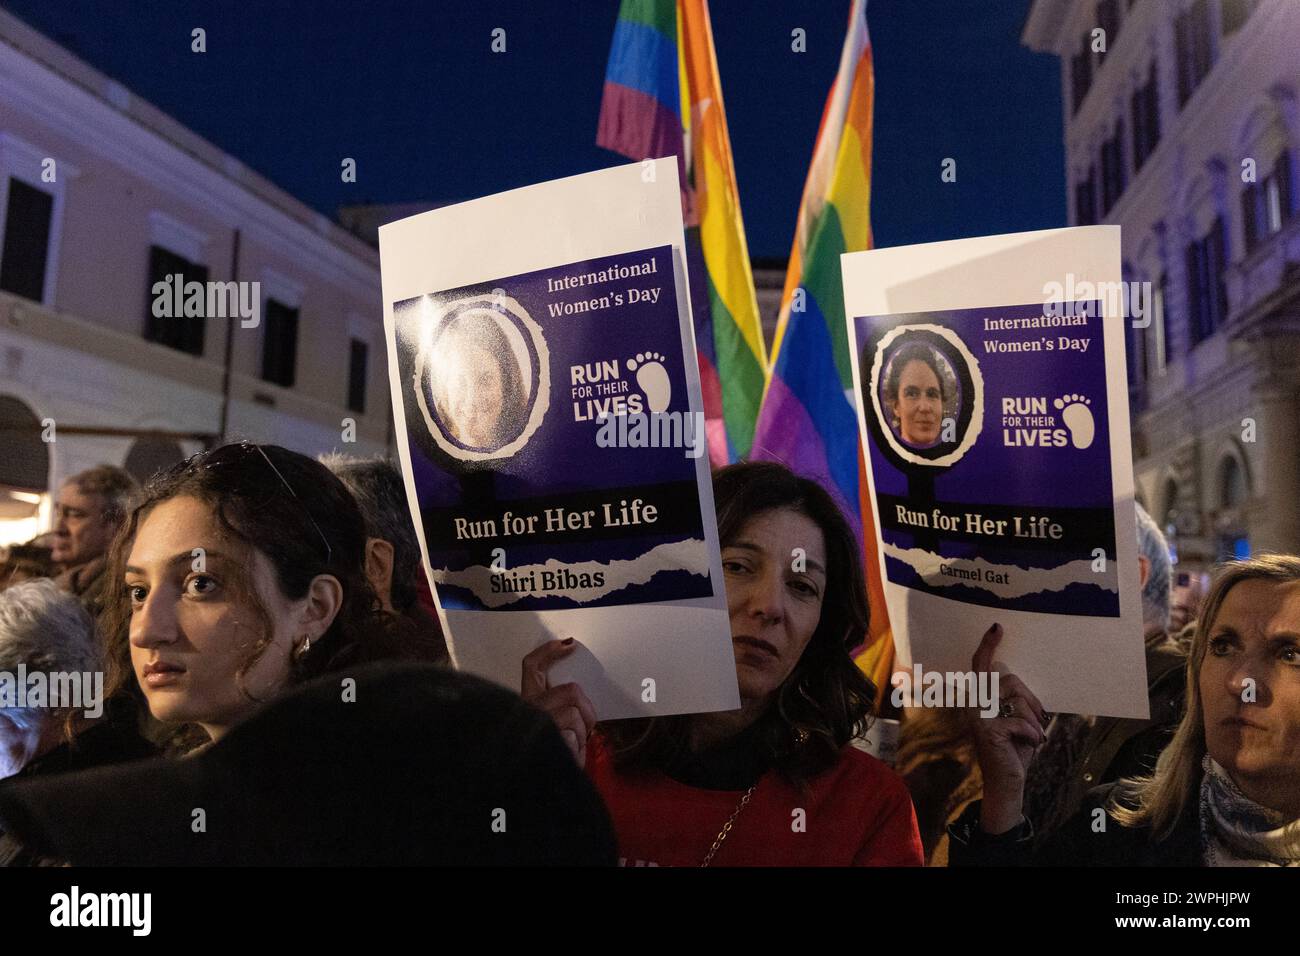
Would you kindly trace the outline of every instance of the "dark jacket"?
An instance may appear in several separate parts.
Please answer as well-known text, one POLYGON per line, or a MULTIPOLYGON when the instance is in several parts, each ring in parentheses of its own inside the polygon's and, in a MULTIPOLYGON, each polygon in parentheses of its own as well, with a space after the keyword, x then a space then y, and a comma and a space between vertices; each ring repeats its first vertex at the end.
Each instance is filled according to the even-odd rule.
POLYGON ((1080 811, 1036 848, 1032 826, 1026 821, 1006 834, 992 836, 979 829, 980 801, 973 803, 949 829, 949 866, 1092 866, 1158 867, 1167 866, 1194 867, 1203 865, 1198 806, 1191 802, 1168 836, 1161 840, 1153 840, 1149 827, 1126 828, 1104 812, 1113 800, 1127 801, 1122 782, 1093 788, 1086 794, 1080 811))
MULTIPOLYGON (((120 695, 107 701, 103 718, 60 745, 30 762, 9 780, 23 781, 148 758, 157 755, 157 749, 139 733, 135 703, 129 695, 120 695)), ((27 850, 0 825, 0 866, 43 865, 49 861, 27 850)))
POLYGON ((268 865, 614 865, 618 849, 607 811, 549 717, 499 685, 430 664, 386 662, 359 666, 345 676, 330 674, 284 692, 201 752, 182 760, 151 760, 54 777, 0 783, 0 826, 40 856, 91 866, 268 865))
POLYGON ((1054 776, 1064 770, 1064 779, 1035 779, 1036 771, 1031 765, 1025 811, 1036 827, 1039 843, 1076 814, 1090 789, 1122 779, 1150 775, 1160 754, 1169 742, 1183 714, 1186 682, 1186 653, 1180 645, 1161 632, 1146 642, 1146 662, 1150 715, 1149 719, 1106 717, 1097 717, 1086 734, 1076 758, 1065 767, 1057 767, 1041 753, 1037 759, 1037 772, 1054 776))
POLYGON ((103 609, 108 584, 107 577, 107 555, 102 555, 87 562, 69 568, 55 579, 57 584, 64 590, 79 598, 92 619, 96 618, 103 609))

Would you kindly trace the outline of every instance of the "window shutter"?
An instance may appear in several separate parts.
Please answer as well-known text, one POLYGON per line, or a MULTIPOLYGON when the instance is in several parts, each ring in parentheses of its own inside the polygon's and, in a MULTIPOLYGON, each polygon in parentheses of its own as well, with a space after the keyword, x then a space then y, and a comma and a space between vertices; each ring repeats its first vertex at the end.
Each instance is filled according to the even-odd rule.
POLYGON ((1259 238, 1257 205, 1258 201, 1258 184, 1251 183, 1246 185, 1241 195, 1241 201, 1243 217, 1245 248, 1248 253, 1254 249, 1259 238))
POLYGON ((1200 255, 1200 243, 1194 241, 1187 246, 1185 254, 1185 262, 1187 278, 1188 300, 1189 337, 1191 346, 1198 344, 1201 339, 1202 320, 1201 315, 1203 299, 1201 288, 1200 255))
POLYGON ((1192 71, 1190 43, 1189 14, 1185 12, 1175 20, 1176 58, 1176 70, 1178 81, 1178 100, 1180 108, 1185 105, 1191 94, 1191 84, 1189 80, 1192 71))
POLYGON ((1283 220, 1287 221, 1295 213, 1293 188, 1291 157, 1289 149, 1284 149, 1275 163, 1275 174, 1278 180, 1283 220))
POLYGON ((1145 119, 1148 124, 1146 138, 1148 155, 1153 152, 1160 139, 1159 96, 1158 75, 1154 61, 1150 68, 1149 80, 1144 92, 1147 100, 1145 119))
POLYGON ((1209 251, 1209 266, 1213 271, 1214 319, 1212 331, 1226 322, 1228 313, 1227 267, 1228 259, 1228 239, 1225 219, 1221 216, 1216 219, 1210 234, 1211 240, 1211 247, 1209 251))

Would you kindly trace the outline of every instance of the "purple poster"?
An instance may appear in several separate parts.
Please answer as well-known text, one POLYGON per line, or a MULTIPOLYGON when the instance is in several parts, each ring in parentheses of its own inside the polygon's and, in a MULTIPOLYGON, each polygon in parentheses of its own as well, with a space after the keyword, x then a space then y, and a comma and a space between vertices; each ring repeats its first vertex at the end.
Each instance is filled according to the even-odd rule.
POLYGON ((411 471, 438 599, 444 610, 532 611, 665 602, 713 595, 695 461, 704 450, 703 417, 690 412, 683 360, 672 247, 662 246, 577 262, 404 299, 392 304, 411 471))
POLYGON ((1107 367, 1099 302, 1039 304, 859 317, 853 325, 886 578, 895 585, 971 604, 1018 611, 1114 618, 1120 617, 1107 395, 1107 367))

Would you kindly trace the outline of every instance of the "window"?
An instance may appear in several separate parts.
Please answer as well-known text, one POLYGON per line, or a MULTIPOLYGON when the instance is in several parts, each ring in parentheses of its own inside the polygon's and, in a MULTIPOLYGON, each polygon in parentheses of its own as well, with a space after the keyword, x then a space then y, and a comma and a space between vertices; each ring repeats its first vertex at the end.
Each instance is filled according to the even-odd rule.
POLYGON ((0 289, 39 302, 43 302, 54 201, 53 195, 15 178, 9 178, 3 247, 0 253, 0 289))
MULTIPOLYGON (((1121 24, 1118 0, 1100 0, 1096 12, 1097 24, 1104 32, 1105 36, 1106 50, 1110 49, 1119 35, 1121 24)), ((1098 54, 1100 58, 1104 54, 1098 54)))
POLYGON ((1220 480, 1220 508, 1235 508, 1245 503, 1247 496, 1245 477, 1240 464, 1235 457, 1229 456, 1222 461, 1220 480))
POLYGON ((209 279, 207 266, 194 263, 160 246, 150 246, 144 339, 200 357, 204 350, 206 314, 206 292, 198 315, 184 315, 184 285, 192 281, 204 284, 209 279), (155 316, 154 305, 157 298, 154 294, 155 283, 164 282, 168 287, 168 315, 155 316), (174 297, 177 281, 182 291, 179 307, 174 297))
MULTIPOLYGON (((4 454, 0 456, 0 504, 7 502, 13 507, 12 495, 5 495, 5 489, 32 492, 44 492, 48 489, 51 446, 42 440, 42 421, 31 408, 17 398, 7 395, 0 395, 0 434, 4 434, 4 454)), ((0 511, 0 526, 7 516, 0 511)))
POLYGON ((1155 287, 1152 305, 1152 326, 1155 336, 1153 355, 1155 373, 1163 374, 1167 368, 1170 342, 1168 316, 1166 307, 1168 275, 1162 276, 1155 287))
POLYGON ((1223 219, 1219 216, 1203 238, 1188 245, 1186 252, 1186 259, 1188 278, 1191 343, 1193 347, 1212 335, 1223 323, 1227 314, 1226 265, 1227 258, 1226 233, 1223 219))
POLYGON ((1185 105, 1199 84, 1209 72, 1213 64, 1213 55, 1208 0, 1197 0, 1175 19, 1179 106, 1185 105))
POLYGON ((1092 57, 1089 35, 1085 34, 1080 52, 1072 57, 1072 96, 1073 112, 1077 112, 1088 92, 1091 84, 1092 74, 1092 57))
POLYGON ((1164 511, 1162 523, 1166 530, 1166 534, 1171 540, 1177 530, 1178 511, 1177 507, 1178 487, 1173 478, 1166 481, 1164 492, 1164 511))
POLYGON ((1243 216, 1245 244, 1248 254, 1264 239, 1280 231, 1294 213, 1290 151, 1284 149, 1274 164, 1273 170, 1261 182, 1247 184, 1241 196, 1243 216))
POLYGON ((179 444, 170 438, 146 436, 135 439, 123 464, 124 469, 143 485, 153 476, 187 457, 179 444))
POLYGON ((1259 0, 1220 0, 1221 8, 1223 36, 1228 36, 1240 29, 1256 7, 1259 0))
POLYGON ((1145 328, 1139 327, 1132 321, 1126 323, 1129 330, 1130 340, 1128 352, 1128 370, 1130 385, 1139 385, 1145 381, 1149 373, 1148 338, 1149 326, 1145 328))
POLYGON ((287 388, 294 386, 296 369, 296 350, 299 310, 291 308, 274 299, 267 299, 265 312, 266 326, 263 351, 262 379, 287 388))
POLYGON ((1106 216, 1121 197, 1126 185, 1126 174, 1123 143, 1124 125, 1122 119, 1117 125, 1113 136, 1103 144, 1101 157, 1102 173, 1102 195, 1101 216, 1106 216))
POLYGON ((1158 91, 1156 66, 1154 62, 1150 66, 1147 83, 1132 94, 1131 103, 1133 134, 1134 170, 1139 171, 1148 157, 1154 152, 1160 137, 1158 91))
POLYGON ((1088 178, 1076 184, 1075 202, 1076 206, 1076 225, 1095 225, 1098 220, 1096 209, 1096 172, 1094 167, 1089 170, 1088 178))
POLYGON ((361 413, 365 412, 368 347, 367 343, 354 337, 350 342, 350 355, 347 406, 349 410, 361 413))

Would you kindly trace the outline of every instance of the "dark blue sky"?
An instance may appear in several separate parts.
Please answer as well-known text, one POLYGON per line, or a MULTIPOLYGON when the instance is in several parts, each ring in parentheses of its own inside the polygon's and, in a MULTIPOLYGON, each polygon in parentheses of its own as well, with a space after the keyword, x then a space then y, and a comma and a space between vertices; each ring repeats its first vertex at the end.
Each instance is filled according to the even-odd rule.
MULTIPOLYGON (((593 144, 616 0, 477 0, 470 2, 371 0, 0 0, 5 7, 321 212, 331 216, 346 203, 465 199, 625 161, 593 144), (340 160, 349 155, 358 161, 358 183, 341 183, 340 160), (207 53, 190 53, 190 31, 198 25, 207 29, 207 53), (506 29, 507 54, 489 51, 493 28, 506 29)), ((1065 225, 1059 69, 1055 58, 1032 53, 1018 43, 1029 0, 869 0, 868 17, 876 59, 876 122, 873 221, 878 246, 1065 225), (940 182, 944 157, 957 159, 957 183, 940 182)), ((712 0, 710 6, 750 249, 754 256, 786 256, 820 112, 837 64, 850 0, 712 0), (807 53, 790 51, 795 26, 807 31, 807 53)))

